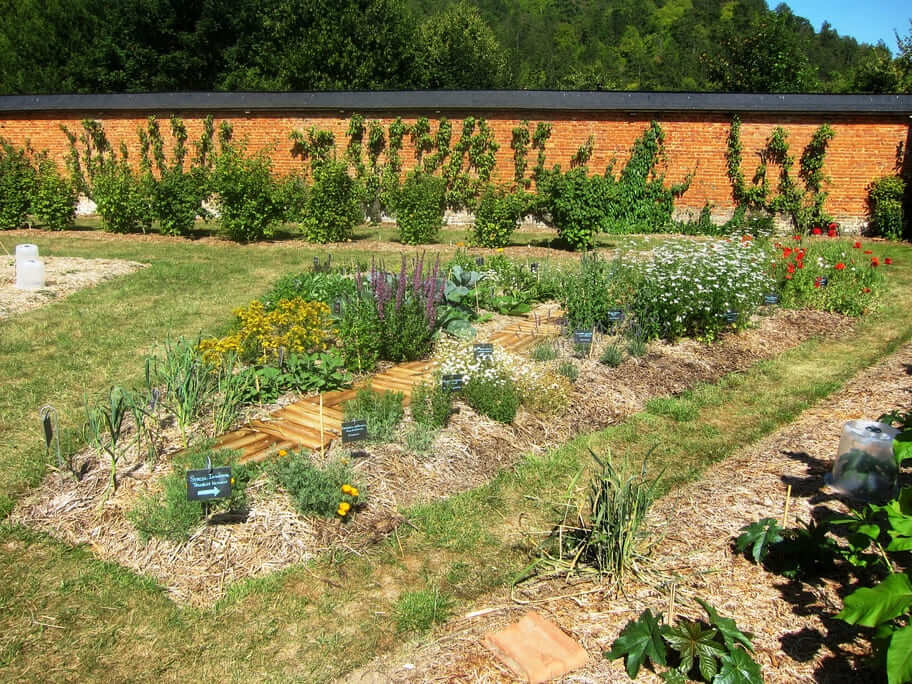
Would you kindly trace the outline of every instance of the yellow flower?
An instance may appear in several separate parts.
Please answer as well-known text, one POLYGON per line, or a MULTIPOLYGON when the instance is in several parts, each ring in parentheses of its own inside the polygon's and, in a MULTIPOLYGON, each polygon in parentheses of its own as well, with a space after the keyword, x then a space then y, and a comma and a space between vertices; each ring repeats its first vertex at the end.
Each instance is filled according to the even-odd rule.
POLYGON ((351 507, 349 503, 343 501, 338 504, 337 513, 338 515, 343 516, 347 514, 351 507))
POLYGON ((352 489, 352 487, 348 484, 343 484, 341 487, 341 491, 345 494, 350 494, 352 489))
POLYGON ((284 457, 288 455, 287 454, 288 452, 284 449, 280 449, 278 452, 278 456, 280 457, 284 457))
POLYGON ((348 493, 353 497, 357 498, 359 495, 357 488, 351 486, 348 493))
POLYGON ((337 510, 337 514, 343 517, 347 514, 347 509, 344 509, 340 506, 337 510))

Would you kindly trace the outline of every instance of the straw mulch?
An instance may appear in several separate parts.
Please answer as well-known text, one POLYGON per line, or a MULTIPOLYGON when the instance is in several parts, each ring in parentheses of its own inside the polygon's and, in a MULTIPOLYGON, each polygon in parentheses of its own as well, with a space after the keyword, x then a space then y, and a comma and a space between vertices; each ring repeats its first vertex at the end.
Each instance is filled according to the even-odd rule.
MULTIPOLYGON (((521 585, 512 597, 504 590, 476 603, 472 612, 448 622, 428 644, 410 644, 345 678, 351 682, 397 681, 402 682, 510 682, 516 679, 481 644, 482 635, 513 622, 524 612, 533 608, 557 623, 592 655, 588 666, 559 680, 565 682, 629 682, 621 660, 610 662, 602 657, 628 621, 647 609, 668 614, 671 581, 676 585, 675 615, 693 618, 704 617, 693 597, 704 597, 724 615, 735 618, 740 629, 753 633, 756 656, 766 682, 816 682, 853 683, 882 681, 882 676, 867 668, 865 657, 871 646, 848 626, 832 617, 842 607, 842 583, 831 578, 803 584, 769 573, 733 552, 731 544, 741 527, 764 517, 783 518, 787 486, 792 485, 788 523, 818 517, 827 510, 844 512, 847 508, 824 484, 824 476, 832 466, 844 422, 858 418, 876 418, 884 412, 912 407, 912 344, 908 344, 883 362, 862 372, 841 391, 807 411, 788 426, 708 469, 700 480, 675 490, 655 504, 649 516, 650 532, 659 541, 651 558, 649 581, 629 580, 622 595, 612 592, 609 586, 583 581, 549 580, 521 585)), ((642 670, 638 681, 659 681, 658 677, 642 670)))
MULTIPOLYGON (((513 425, 503 425, 479 416, 462 403, 427 455, 411 453, 402 444, 364 445, 349 452, 336 443, 322 458, 348 458, 357 475, 356 482, 368 493, 368 505, 348 524, 299 516, 286 493, 273 490, 263 474, 249 487, 250 518, 246 524, 203 525, 188 542, 143 541, 126 517, 140 495, 154 490, 168 468, 167 458, 154 468, 127 454, 120 469, 118 493, 99 509, 109 471, 106 463, 83 453, 76 461, 88 463, 88 474, 79 482, 54 472, 13 510, 11 521, 42 529, 72 544, 88 544, 100 558, 115 561, 158 580, 176 601, 207 606, 222 596, 229 583, 297 564, 330 546, 357 549, 376 542, 402 522, 399 508, 444 497, 483 484, 530 452, 543 452, 580 434, 614 424, 636 412, 652 397, 678 392, 699 382, 714 381, 726 373, 747 368, 760 359, 772 357, 812 336, 840 335, 852 325, 851 320, 828 313, 782 310, 756 319, 756 327, 711 345, 686 340, 676 344, 652 343, 645 358, 629 359, 616 369, 599 365, 597 348, 590 359, 577 360, 581 372, 565 413, 540 416, 521 410, 513 425)), ((177 435, 173 428, 167 453, 176 449, 177 435)))
POLYGON ((91 287, 111 278, 131 273, 147 265, 136 262, 110 259, 89 259, 74 257, 54 257, 40 256, 45 268, 45 288, 37 291, 26 291, 15 288, 15 259, 11 257, 3 257, 0 261, 0 319, 5 318, 37 308, 84 288, 91 287))

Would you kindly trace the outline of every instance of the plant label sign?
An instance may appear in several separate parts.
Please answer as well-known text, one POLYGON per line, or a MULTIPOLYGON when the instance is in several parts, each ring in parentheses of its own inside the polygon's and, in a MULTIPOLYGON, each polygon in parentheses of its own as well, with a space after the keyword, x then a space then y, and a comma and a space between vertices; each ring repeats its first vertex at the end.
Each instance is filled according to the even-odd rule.
POLYGON ((822 275, 819 279, 819 283, 820 287, 826 287, 828 284, 828 278, 822 275))
POLYGON ((473 345, 474 354, 475 360, 484 360, 493 358, 493 343, 479 343, 473 345))
POLYGON ((228 465, 211 469, 191 470, 186 472, 187 492, 187 498, 191 501, 205 501, 218 498, 227 498, 231 496, 231 469, 228 465))
POLYGON ((462 389, 465 384, 465 376, 462 374, 446 374, 441 377, 441 385, 442 389, 450 391, 456 391, 462 389))
POLYGON ((729 323, 733 323, 737 322, 739 315, 738 311, 728 311, 724 313, 724 320, 729 323))
POLYGON ((622 322, 624 318, 624 311, 617 309, 613 310, 609 310, 607 313, 607 318, 608 322, 615 323, 622 322))
POLYGON ((529 264, 530 272, 534 274, 538 272, 538 266, 539 266, 537 262, 532 262, 529 264))
POLYGON ((764 296, 764 305, 774 305, 779 303, 779 295, 776 293, 769 293, 764 296))
POLYGON ((354 420, 350 421, 342 422, 341 427, 342 443, 348 443, 365 439, 368 437, 367 424, 365 420, 354 420))
POLYGON ((585 331, 574 331, 573 336, 573 340, 576 345, 589 346, 592 344, 593 338, 593 333, 590 329, 585 331))
POLYGON ((338 297, 333 299, 332 304, 332 314, 336 316, 341 315, 342 311, 342 299, 338 297))

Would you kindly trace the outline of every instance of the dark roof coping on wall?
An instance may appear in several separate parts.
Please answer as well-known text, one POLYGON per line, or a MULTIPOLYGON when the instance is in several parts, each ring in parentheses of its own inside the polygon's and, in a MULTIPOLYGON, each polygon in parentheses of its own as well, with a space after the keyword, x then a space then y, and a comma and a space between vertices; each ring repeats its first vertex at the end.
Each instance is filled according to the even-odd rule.
POLYGON ((103 111, 131 110, 160 111, 198 110, 211 111, 307 111, 484 110, 579 111, 684 112, 688 111, 851 114, 912 115, 912 95, 735 94, 727 93, 534 91, 364 91, 360 92, 294 92, 272 93, 175 92, 169 93, 0 96, 0 112, 103 111))

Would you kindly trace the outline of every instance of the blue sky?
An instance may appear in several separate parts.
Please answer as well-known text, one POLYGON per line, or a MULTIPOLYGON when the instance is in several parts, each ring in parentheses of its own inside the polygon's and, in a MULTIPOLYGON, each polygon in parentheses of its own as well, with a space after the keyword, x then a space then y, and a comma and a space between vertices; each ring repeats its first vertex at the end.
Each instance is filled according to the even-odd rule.
MULTIPOLYGON (((860 42, 876 44, 878 40, 883 40, 887 47, 895 52, 896 46, 894 28, 902 36, 908 35, 909 27, 909 20, 912 16, 912 4, 907 0, 873 0, 846 2, 834 2, 830 0, 787 0, 785 4, 789 6, 795 14, 807 18, 818 32, 825 19, 841 35, 851 36, 860 42)), ((776 0, 767 0, 771 9, 780 3, 776 0)))

